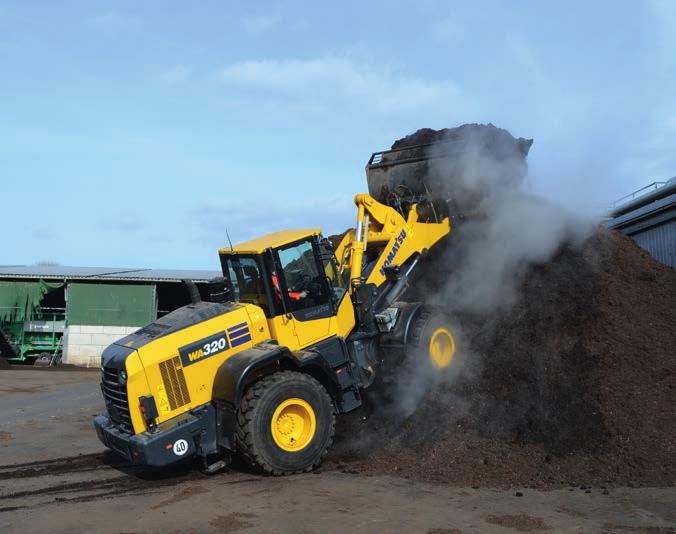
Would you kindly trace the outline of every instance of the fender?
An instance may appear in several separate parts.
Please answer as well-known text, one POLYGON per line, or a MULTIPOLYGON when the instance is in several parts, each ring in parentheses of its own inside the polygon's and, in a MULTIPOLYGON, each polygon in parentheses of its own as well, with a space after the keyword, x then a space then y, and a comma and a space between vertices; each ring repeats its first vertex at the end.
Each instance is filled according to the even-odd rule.
POLYGON ((213 385, 212 398, 215 401, 225 402, 233 406, 235 410, 239 407, 249 376, 256 371, 268 366, 277 364, 282 361, 292 361, 294 357, 287 347, 269 343, 261 343, 249 349, 244 350, 229 358, 221 364, 217 371, 213 385))
POLYGON ((379 346, 382 354, 388 354, 387 363, 388 366, 395 366, 397 361, 404 356, 406 345, 409 341, 411 325, 414 319, 422 309, 424 303, 420 302, 396 302, 391 307, 395 307, 399 309, 399 316, 393 330, 389 333, 383 334, 380 338, 379 346))
MULTIPOLYGON (((332 368, 347 365, 347 358, 338 358, 336 352, 322 346, 331 342, 335 344, 337 340, 332 339, 321 343, 310 349, 303 351, 292 352, 286 347, 271 343, 262 343, 238 353, 221 364, 216 373, 212 393, 212 398, 217 410, 218 441, 220 446, 235 451, 235 432, 237 411, 248 384, 255 380, 282 368, 306 372, 324 384, 338 411, 346 411, 355 407, 355 401, 343 394, 345 387, 349 388, 353 384, 341 384, 332 368)), ((349 371, 340 376, 352 376, 349 371)), ((341 339, 341 347, 345 346, 341 339)))
POLYGON ((413 320, 420 311, 423 306, 423 302, 397 302, 389 307, 395 307, 399 309, 399 316, 393 330, 381 336, 381 346, 399 345, 403 346, 407 344, 409 340, 410 328, 413 320))

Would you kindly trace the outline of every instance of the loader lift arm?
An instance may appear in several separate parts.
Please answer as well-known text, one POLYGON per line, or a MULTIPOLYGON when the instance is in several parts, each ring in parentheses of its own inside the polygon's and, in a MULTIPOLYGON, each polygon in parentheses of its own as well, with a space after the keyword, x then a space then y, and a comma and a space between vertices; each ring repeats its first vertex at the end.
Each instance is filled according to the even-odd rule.
POLYGON ((401 267, 417 256, 422 255, 452 230, 450 219, 446 217, 437 222, 421 221, 416 203, 411 207, 406 218, 394 208, 380 203, 368 194, 357 194, 354 200, 357 207, 357 228, 347 232, 336 249, 336 254, 341 270, 349 273, 351 293, 361 285, 372 284, 380 289, 388 280, 388 268, 397 266, 401 267))

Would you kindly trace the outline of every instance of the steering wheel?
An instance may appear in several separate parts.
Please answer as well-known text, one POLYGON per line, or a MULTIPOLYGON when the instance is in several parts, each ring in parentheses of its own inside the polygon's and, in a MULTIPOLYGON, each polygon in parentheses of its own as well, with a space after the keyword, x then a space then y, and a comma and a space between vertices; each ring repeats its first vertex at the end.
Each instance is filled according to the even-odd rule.
POLYGON ((316 298, 322 295, 322 285, 318 276, 314 278, 310 277, 305 287, 307 294, 315 298, 316 298))
POLYGON ((301 273, 298 277, 296 282, 293 287, 294 290, 299 291, 307 290, 312 281, 312 277, 306 273, 301 273))

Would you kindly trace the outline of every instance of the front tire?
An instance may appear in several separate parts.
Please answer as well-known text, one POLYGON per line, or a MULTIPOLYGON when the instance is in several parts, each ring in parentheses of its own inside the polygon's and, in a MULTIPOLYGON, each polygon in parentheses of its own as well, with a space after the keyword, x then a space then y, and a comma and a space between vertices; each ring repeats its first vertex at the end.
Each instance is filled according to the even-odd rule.
POLYGON ((406 347, 407 359, 417 359, 422 358, 427 366, 434 371, 443 371, 452 365, 457 349, 457 342, 453 331, 452 322, 448 315, 441 309, 432 307, 424 307, 414 320, 411 326, 411 335, 406 347))
POLYGON ((284 371, 270 375, 255 383, 247 390, 238 409, 236 435, 238 452, 251 466, 265 473, 275 475, 286 475, 310 471, 322 463, 332 442, 335 428, 335 417, 331 399, 322 385, 309 375, 291 371, 284 371))

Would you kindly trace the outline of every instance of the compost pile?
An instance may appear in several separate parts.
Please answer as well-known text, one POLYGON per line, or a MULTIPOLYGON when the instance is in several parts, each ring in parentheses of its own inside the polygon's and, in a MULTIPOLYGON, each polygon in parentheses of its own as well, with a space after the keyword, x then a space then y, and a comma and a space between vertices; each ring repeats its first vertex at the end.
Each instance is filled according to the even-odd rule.
MULTIPOLYGON (((454 372, 433 384, 412 412, 404 413, 397 409, 398 399, 372 392, 366 407, 340 420, 333 462, 352 472, 394 475, 461 486, 656 486, 673 485, 676 480, 676 426, 673 421, 676 398, 676 272, 654 260, 628 237, 599 227, 581 242, 562 241, 547 261, 530 263, 520 278, 515 302, 507 308, 456 316, 461 330, 461 348, 452 365, 454 372)), ((452 237, 437 261, 431 260, 424 275, 429 288, 443 288, 452 270, 447 260, 454 254, 452 237)), ((412 379, 403 372, 396 380, 412 379)))
POLYGON ((676 403, 676 272, 654 260, 628 238, 618 233, 600 230, 581 249, 563 248, 550 263, 532 268, 523 286, 519 303, 507 314, 464 323, 472 357, 480 359, 480 373, 437 385, 412 415, 402 420, 381 406, 365 409, 343 420, 337 436, 352 436, 337 443, 337 460, 361 459, 349 468, 363 472, 392 474, 424 480, 461 485, 521 486, 576 485, 672 485, 676 479, 674 407, 676 403))

